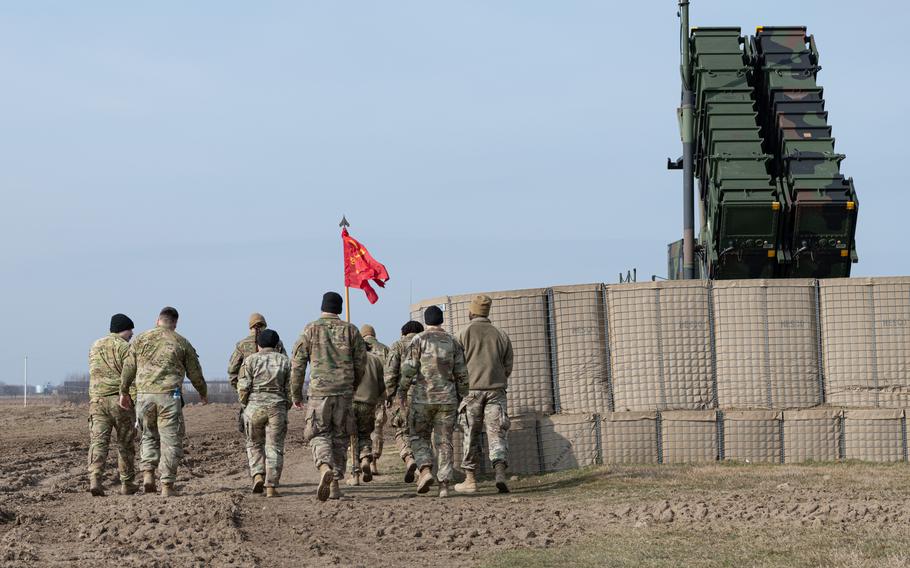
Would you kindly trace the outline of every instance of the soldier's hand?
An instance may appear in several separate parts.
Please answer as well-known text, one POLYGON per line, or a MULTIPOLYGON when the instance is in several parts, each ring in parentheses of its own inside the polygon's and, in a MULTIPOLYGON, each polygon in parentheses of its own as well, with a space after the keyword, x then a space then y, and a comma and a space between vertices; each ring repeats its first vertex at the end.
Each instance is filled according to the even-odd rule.
POLYGON ((122 409, 128 410, 132 408, 133 404, 131 398, 128 394, 120 394, 118 404, 122 409))
POLYGON ((304 408, 303 402, 301 401, 297 401, 293 403, 293 407, 298 410, 303 410, 304 408))
POLYGON ((202 396, 200 397, 201 401, 201 404, 206 405, 208 404, 208 400, 207 395, 206 396, 202 396))

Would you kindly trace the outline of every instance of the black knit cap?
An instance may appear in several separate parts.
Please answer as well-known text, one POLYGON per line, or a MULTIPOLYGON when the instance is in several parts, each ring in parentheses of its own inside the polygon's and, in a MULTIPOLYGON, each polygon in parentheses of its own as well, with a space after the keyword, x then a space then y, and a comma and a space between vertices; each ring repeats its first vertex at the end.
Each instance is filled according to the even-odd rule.
POLYGON ((416 321, 412 320, 407 322, 402 326, 401 331, 401 335, 404 336, 414 333, 420 333, 424 331, 423 325, 416 321))
POLYGON ((127 330, 131 330, 135 327, 133 322, 129 317, 121 313, 111 316, 110 329, 110 333, 119 333, 127 330))
POLYGON ((442 310, 437 306, 434 305, 427 308, 424 313, 424 319, 427 325, 436 326, 443 324, 444 319, 442 310))
POLYGON ((341 314, 343 302, 341 295, 335 292, 328 292, 324 294, 322 301, 321 310, 326 313, 341 314))
POLYGON ((261 348, 275 348, 278 344, 280 340, 279 335, 276 331, 269 329, 263 329, 257 335, 257 345, 261 348))

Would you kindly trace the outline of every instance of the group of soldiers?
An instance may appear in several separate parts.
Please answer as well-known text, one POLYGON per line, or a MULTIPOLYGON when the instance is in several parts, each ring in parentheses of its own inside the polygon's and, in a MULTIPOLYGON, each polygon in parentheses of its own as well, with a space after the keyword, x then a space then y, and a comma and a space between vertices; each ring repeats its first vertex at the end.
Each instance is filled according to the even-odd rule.
MULTIPOLYGON (((319 480, 316 496, 319 501, 341 498, 340 480, 344 479, 349 449, 352 457, 349 485, 368 484, 377 473, 386 421, 390 423, 404 468, 404 482, 416 484, 416 493, 425 494, 438 482, 440 498, 448 496, 453 474, 453 434, 457 425, 464 434, 462 465, 466 480, 453 486, 457 492, 476 493, 481 434, 485 429, 498 492, 507 493, 508 429, 506 390, 514 359, 509 337, 489 321, 492 301, 488 296, 476 295, 469 307, 470 323, 456 337, 443 330, 444 313, 437 305, 424 310, 425 327, 414 320, 403 324, 400 338, 388 347, 379 342, 371 325, 359 328, 340 318, 343 302, 341 295, 329 291, 323 296, 320 317, 306 326, 288 355, 278 335, 258 312, 249 319, 250 334, 235 345, 227 372, 241 404, 240 427, 244 433, 253 493, 278 496, 290 407, 305 412, 304 438, 310 446, 319 480)), ((104 496, 103 473, 112 434, 116 431, 121 494, 128 495, 138 492, 135 467, 135 438, 140 435, 140 466, 144 493, 157 493, 156 470, 159 475, 162 497, 177 495, 176 472, 183 454, 184 423, 182 385, 186 376, 207 405, 207 387, 197 354, 190 342, 176 332, 179 312, 170 306, 160 311, 155 327, 133 338, 134 323, 124 313, 112 316, 109 334, 93 343, 90 352, 90 444, 88 462, 91 495, 104 496)))

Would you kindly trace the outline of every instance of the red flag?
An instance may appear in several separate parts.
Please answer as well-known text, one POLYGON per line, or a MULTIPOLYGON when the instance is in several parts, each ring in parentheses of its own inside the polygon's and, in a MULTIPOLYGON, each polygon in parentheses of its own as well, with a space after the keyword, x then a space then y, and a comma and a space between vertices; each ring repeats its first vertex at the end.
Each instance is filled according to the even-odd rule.
POLYGON ((364 290, 370 303, 374 304, 378 299, 378 295, 370 284, 370 279, 382 288, 389 279, 389 274, 384 266, 373 258, 364 246, 355 239, 349 235, 346 228, 342 228, 342 232, 345 274, 345 286, 364 290))

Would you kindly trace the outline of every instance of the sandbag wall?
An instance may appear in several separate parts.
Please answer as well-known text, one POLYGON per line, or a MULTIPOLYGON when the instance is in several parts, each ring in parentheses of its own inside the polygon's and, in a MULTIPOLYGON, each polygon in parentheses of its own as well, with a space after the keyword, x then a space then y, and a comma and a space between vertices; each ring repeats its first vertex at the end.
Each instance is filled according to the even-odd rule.
MULTIPOLYGON (((493 293, 492 321, 512 337, 516 365, 509 386, 511 469, 518 473, 546 472, 603 463, 701 463, 719 460, 776 463, 849 459, 876 461, 907 461, 907 411, 910 407, 910 277, 881 278, 653 282, 611 285, 595 284, 493 293)), ((435 298, 412 306, 412 318, 422 322, 422 310, 432 303, 445 309, 447 331, 457 334, 469 323, 467 308, 473 295, 435 298)), ((473 442, 485 453, 485 435, 473 442)), ((464 444, 458 435, 456 456, 464 444)), ((480 470, 491 470, 486 460, 480 470)))

